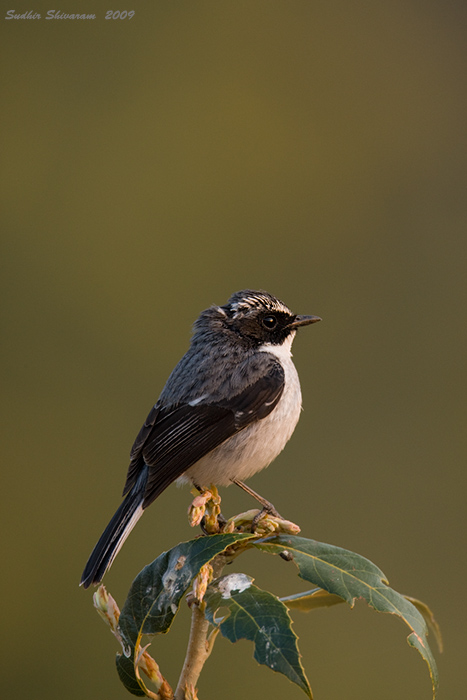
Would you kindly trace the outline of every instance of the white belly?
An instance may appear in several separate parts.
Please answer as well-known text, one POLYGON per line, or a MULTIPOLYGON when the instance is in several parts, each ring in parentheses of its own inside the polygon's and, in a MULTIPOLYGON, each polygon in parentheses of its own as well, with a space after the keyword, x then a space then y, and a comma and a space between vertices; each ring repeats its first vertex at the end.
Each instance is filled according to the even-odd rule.
POLYGON ((212 483, 219 486, 228 486, 232 479, 245 480, 269 465, 282 450, 294 431, 300 415, 301 407, 301 393, 298 375, 291 358, 289 347, 266 346, 263 351, 271 352, 279 357, 285 373, 284 391, 275 409, 265 418, 254 423, 220 445, 190 468, 178 480, 179 484, 191 481, 200 486, 208 486, 212 483))

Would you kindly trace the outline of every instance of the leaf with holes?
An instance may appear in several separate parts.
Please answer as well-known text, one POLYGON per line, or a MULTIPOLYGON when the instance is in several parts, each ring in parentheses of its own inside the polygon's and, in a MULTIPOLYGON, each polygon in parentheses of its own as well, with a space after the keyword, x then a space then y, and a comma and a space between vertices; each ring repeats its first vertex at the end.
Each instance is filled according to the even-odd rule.
MULTIPOLYGON (((281 601, 290 609, 294 609, 306 612, 321 608, 330 607, 346 601, 343 598, 319 588, 316 588, 312 590, 280 598, 281 601)), ((410 596, 404 595, 404 598, 414 605, 424 618, 428 628, 433 634, 437 643, 439 651, 443 652, 443 645, 441 631, 438 623, 429 607, 421 601, 410 596)))
POLYGON ((243 574, 232 574, 220 578, 210 584, 205 595, 205 615, 212 624, 219 625, 221 633, 233 643, 243 638, 254 642, 254 657, 259 663, 285 675, 288 679, 295 683, 311 698, 311 689, 303 669, 297 644, 297 637, 291 628, 291 621, 286 607, 276 596, 253 585, 252 578, 243 574), (221 620, 216 620, 216 612, 227 608, 229 614, 221 620))
POLYGON ((142 634, 154 635, 167 632, 177 612, 181 599, 202 566, 231 546, 252 539, 253 534, 236 534, 221 534, 198 538, 178 545, 169 551, 162 553, 159 557, 140 572, 133 582, 126 601, 121 611, 118 625, 126 657, 131 663, 121 657, 117 657, 117 668, 120 678, 131 694, 140 695, 139 689, 145 694, 149 693, 135 668, 135 650, 139 649, 142 634))
POLYGON ((388 586, 386 576, 377 566, 367 559, 355 553, 341 548, 296 536, 276 535, 253 542, 253 546, 269 553, 276 554, 286 551, 298 567, 300 577, 345 600, 353 607, 356 599, 362 598, 377 611, 391 613, 400 616, 412 630, 407 640, 410 645, 416 648, 427 663, 432 681, 433 697, 437 694, 438 680, 437 667, 432 653, 427 641, 428 630, 423 616, 409 600, 388 586))

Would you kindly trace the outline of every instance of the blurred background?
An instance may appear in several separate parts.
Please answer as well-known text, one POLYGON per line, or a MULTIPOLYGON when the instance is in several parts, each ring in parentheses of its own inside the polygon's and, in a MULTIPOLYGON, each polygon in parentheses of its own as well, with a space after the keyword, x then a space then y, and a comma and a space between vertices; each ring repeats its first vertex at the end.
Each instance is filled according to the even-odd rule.
MULTIPOLYGON (((246 287, 267 289, 299 313, 321 315, 323 322, 298 334, 293 351, 302 382, 304 411, 292 441, 273 465, 248 482, 302 527, 303 535, 357 551, 380 565, 395 589, 426 601, 435 612, 444 634, 445 652, 438 659, 441 681, 439 700, 465 697, 466 621, 462 594, 466 573, 465 500, 467 88, 466 4, 454 1, 323 2, 266 0, 141 2, 116 7, 65 0, 59 12, 97 13, 95 21, 44 20, 50 6, 41 1, 14 11, 41 13, 37 20, 2 20, 1 208, 3 309, 2 636, 1 673, 4 698, 128 698, 113 665, 118 646, 93 609, 91 592, 77 586, 90 551, 120 500, 131 444, 172 368, 188 347, 191 325, 201 310, 246 287), (106 10, 136 10, 132 20, 105 20, 106 10)), ((398 619, 377 614, 362 603, 292 617, 315 698, 428 699, 432 691, 425 663, 404 641, 410 630, 398 619)), ((190 490, 170 487, 144 515, 104 582, 121 605, 137 572, 162 551, 194 535, 185 519, 190 490)), ((199 682, 200 698, 300 698, 301 690, 254 661, 250 643, 218 640, 199 682)), ((307 589, 290 566, 275 558, 248 552, 236 565, 279 596, 307 589)), ((184 604, 169 635, 154 641, 151 648, 168 680, 175 685, 186 649, 189 615, 184 604)), ((223 490, 223 511, 227 516, 252 506, 243 492, 223 490)))

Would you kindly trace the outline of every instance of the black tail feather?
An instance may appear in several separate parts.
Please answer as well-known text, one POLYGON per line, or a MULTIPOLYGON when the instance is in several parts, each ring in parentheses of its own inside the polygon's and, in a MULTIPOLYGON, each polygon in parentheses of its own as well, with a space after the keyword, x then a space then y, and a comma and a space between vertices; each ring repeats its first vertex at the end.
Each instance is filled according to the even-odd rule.
POLYGON ((142 506, 148 477, 148 468, 145 464, 135 484, 113 516, 93 550, 83 572, 80 584, 85 588, 100 583, 105 573, 112 563, 116 555, 143 512, 142 506))

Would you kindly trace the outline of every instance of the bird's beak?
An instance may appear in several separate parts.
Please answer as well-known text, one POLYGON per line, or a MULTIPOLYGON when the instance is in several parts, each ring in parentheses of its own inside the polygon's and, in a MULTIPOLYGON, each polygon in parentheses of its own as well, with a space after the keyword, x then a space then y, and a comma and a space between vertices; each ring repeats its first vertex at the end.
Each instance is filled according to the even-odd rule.
POLYGON ((294 320, 294 321, 290 323, 287 327, 293 329, 303 326, 311 324, 322 320, 320 317, 311 315, 297 315, 294 320))

